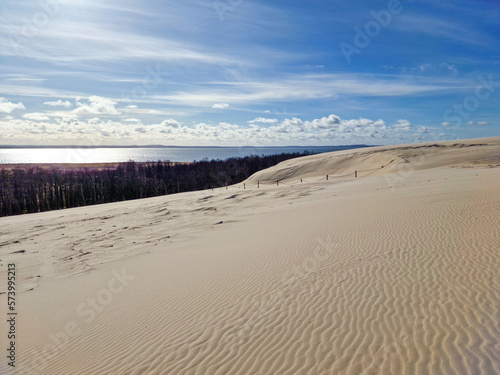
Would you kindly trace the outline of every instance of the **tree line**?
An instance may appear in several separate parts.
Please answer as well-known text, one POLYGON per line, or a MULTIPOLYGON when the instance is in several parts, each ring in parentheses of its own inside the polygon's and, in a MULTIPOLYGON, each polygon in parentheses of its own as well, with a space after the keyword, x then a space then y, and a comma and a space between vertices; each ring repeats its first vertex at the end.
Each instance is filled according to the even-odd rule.
POLYGON ((291 158, 309 155, 308 150, 301 153, 286 153, 263 156, 251 156, 221 160, 201 161, 182 164, 165 161, 139 163, 130 161, 113 168, 100 169, 85 167, 70 169, 54 166, 50 168, 30 167, 0 170, 0 216, 7 216, 121 201, 220 187, 241 182, 257 171, 270 167, 291 158))

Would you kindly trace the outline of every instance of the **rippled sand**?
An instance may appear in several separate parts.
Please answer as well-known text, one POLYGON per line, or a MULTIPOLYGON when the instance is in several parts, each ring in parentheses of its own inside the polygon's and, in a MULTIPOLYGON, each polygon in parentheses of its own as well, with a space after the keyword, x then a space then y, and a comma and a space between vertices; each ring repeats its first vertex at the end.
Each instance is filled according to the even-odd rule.
MULTIPOLYGON (((15 262, 18 269, 18 370, 20 374, 404 374, 500 374, 500 138, 343 151, 290 160, 253 176, 242 185, 221 189, 0 219, 0 265, 15 262)), ((0 290, 5 291, 6 277, 2 272, 0 290)), ((11 371, 1 359, 0 373, 11 371)), ((3 317, 1 332, 8 332, 3 317)))

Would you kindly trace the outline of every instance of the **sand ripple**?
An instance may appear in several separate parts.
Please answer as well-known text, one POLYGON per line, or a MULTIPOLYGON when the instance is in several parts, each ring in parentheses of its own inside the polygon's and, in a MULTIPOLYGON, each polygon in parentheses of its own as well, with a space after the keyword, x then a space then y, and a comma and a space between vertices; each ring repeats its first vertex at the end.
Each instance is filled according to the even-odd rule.
MULTIPOLYGON (((264 374, 340 374, 344 375, 401 374, 491 375, 500 373, 500 201, 497 170, 482 168, 475 170, 449 168, 444 179, 442 170, 419 171, 407 179, 406 185, 392 191, 383 177, 373 177, 371 182, 353 181, 344 186, 324 183, 307 186, 268 188, 265 192, 220 190, 207 197, 188 195, 195 206, 201 221, 186 223, 187 229, 178 228, 179 240, 176 245, 158 243, 158 249, 126 264, 130 273, 138 275, 132 284, 89 325, 77 340, 71 340, 49 361, 38 368, 40 374, 171 374, 179 375, 264 374), (236 205, 244 205, 245 210, 239 212, 236 205)), ((24 350, 32 356, 48 342, 43 331, 39 339, 29 341, 24 350)), ((153 225, 151 232, 155 239, 163 238, 153 225)), ((172 216, 182 204, 171 203, 172 216)), ((115 234, 127 241, 125 230, 115 234)), ((195 212, 189 203, 185 212, 195 212)))

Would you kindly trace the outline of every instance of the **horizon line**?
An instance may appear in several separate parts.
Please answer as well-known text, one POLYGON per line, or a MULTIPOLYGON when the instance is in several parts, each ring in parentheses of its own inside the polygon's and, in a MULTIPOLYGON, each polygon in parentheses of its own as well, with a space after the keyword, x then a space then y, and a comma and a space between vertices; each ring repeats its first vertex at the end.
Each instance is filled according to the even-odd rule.
POLYGON ((71 145, 0 145, 0 149, 20 149, 27 148, 25 149, 42 148, 82 148, 86 149, 101 148, 260 148, 258 149, 267 148, 298 148, 307 147, 311 148, 330 147, 363 146, 375 146, 377 145, 359 144, 345 144, 343 145, 297 145, 275 146, 248 146, 250 145, 242 146, 202 146, 204 145, 195 146, 162 145, 107 145, 93 146, 71 145))

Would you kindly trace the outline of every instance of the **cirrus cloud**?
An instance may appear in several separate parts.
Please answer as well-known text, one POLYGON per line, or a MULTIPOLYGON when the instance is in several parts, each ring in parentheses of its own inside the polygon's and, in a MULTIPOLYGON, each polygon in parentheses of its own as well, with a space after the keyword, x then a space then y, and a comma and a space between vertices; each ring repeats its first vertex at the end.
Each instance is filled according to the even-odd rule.
POLYGON ((226 103, 215 103, 217 104, 213 104, 211 108, 216 109, 225 109, 229 107, 230 105, 226 103))
POLYGON ((249 121, 247 121, 247 123, 252 124, 259 123, 264 124, 268 123, 270 124, 279 122, 278 121, 278 119, 272 119, 260 117, 259 117, 249 121))

